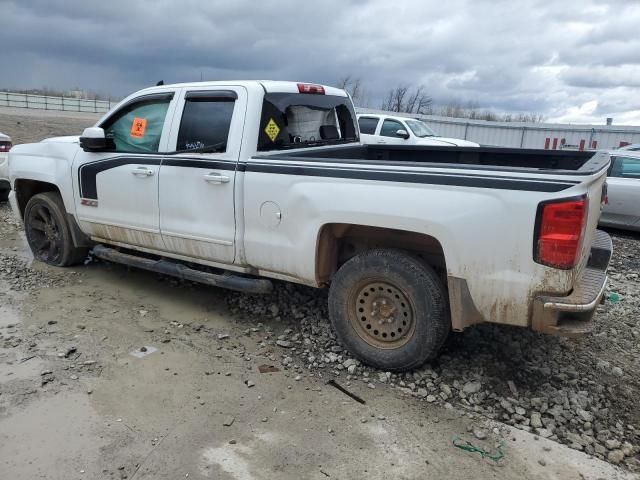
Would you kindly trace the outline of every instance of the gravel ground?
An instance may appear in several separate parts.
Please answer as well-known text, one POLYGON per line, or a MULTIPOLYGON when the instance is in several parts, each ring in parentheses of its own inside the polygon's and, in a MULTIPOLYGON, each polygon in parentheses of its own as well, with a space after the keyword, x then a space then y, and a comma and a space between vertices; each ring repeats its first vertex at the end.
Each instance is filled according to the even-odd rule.
POLYGON ((267 316, 295 323, 289 334, 279 338, 278 344, 283 347, 282 362, 300 371, 323 370, 374 386, 380 383, 389 383, 402 392, 448 408, 460 408, 487 418, 500 420, 510 425, 568 445, 615 464, 623 464, 635 471, 640 470, 640 412, 636 405, 640 379, 639 367, 640 305, 639 277, 640 237, 613 232, 614 250, 607 300, 597 311, 594 334, 583 339, 573 340, 542 335, 521 328, 483 325, 452 335, 438 360, 412 373, 397 375, 368 368, 349 356, 338 343, 329 323, 327 309, 327 292, 281 283, 271 296, 251 296, 236 294, 228 296, 231 308, 261 318, 267 316))
MULTIPOLYGON (((251 365, 267 362, 278 366, 291 383, 307 382, 306 390, 322 392, 308 380, 325 381, 332 378, 360 396, 394 396, 410 405, 420 405, 434 426, 442 418, 444 428, 455 424, 453 418, 467 418, 466 436, 491 448, 517 439, 504 424, 565 445, 633 472, 640 470, 638 429, 640 424, 634 401, 640 376, 636 370, 639 300, 636 268, 640 239, 615 233, 610 293, 617 293, 618 302, 608 301, 598 309, 595 334, 582 340, 570 340, 540 335, 522 329, 482 325, 451 336, 438 360, 410 374, 393 374, 369 368, 354 359, 339 345, 328 320, 325 291, 278 282, 273 295, 257 296, 226 292, 216 296, 226 302, 235 331, 223 330, 198 322, 160 321, 159 305, 150 299, 136 307, 122 303, 121 294, 108 289, 118 284, 116 277, 88 291, 82 290, 88 272, 102 277, 113 269, 127 275, 124 268, 99 261, 77 269, 54 269, 29 260, 21 248, 12 246, 24 242, 7 205, 0 204, 0 295, 30 318, 38 313, 40 321, 25 328, 10 323, 7 330, 0 330, 0 351, 21 350, 23 358, 57 358, 70 366, 47 368, 43 364, 39 379, 45 392, 66 393, 66 385, 82 382, 98 382, 110 358, 118 354, 98 345, 108 337, 115 337, 116 346, 133 334, 123 325, 105 323, 111 316, 134 309, 136 320, 124 318, 149 338, 138 342, 144 345, 172 345, 206 358, 226 358, 224 365, 246 365, 245 383, 250 389, 256 380, 251 365), (65 361, 87 351, 91 352, 86 363, 65 361), (43 308, 61 308, 54 318, 41 312, 43 308), (87 344, 79 340, 91 328, 93 339, 87 344), (88 295, 85 306, 78 305, 77 295, 88 295), (61 307, 49 306, 54 297, 61 307), (20 301, 20 295, 28 295, 29 301, 20 301)), ((25 407, 40 394, 31 382, 15 380, 10 389, 0 389, 0 418, 17 406, 25 407)), ((155 275, 159 285, 169 285, 171 291, 202 298, 207 288, 155 275)), ((378 423, 388 417, 389 399, 372 415, 378 423)), ((552 448, 545 443, 536 465, 544 469, 552 448)), ((605 474, 585 478, 615 478, 605 474)), ((155 276, 141 272, 143 280, 155 276)), ((338 426, 328 426, 331 436, 338 426)))
MULTIPOLYGON (((594 334, 582 339, 572 340, 540 335, 523 329, 482 325, 451 336, 438 360, 412 373, 399 375, 368 368, 349 356, 338 343, 329 323, 326 305, 327 292, 284 283, 276 283, 274 294, 267 296, 253 296, 230 292, 223 295, 231 313, 244 318, 245 334, 249 336, 267 324, 270 331, 257 345, 259 350, 268 349, 267 359, 277 363, 294 378, 335 378, 348 388, 384 389, 395 393, 399 398, 408 397, 429 408, 460 413, 473 420, 468 432, 480 440, 488 435, 499 439, 506 435, 498 428, 493 432, 491 421, 495 420, 566 445, 632 471, 640 471, 640 414, 635 403, 639 390, 638 348, 640 301, 640 236, 613 231, 614 254, 611 266, 607 301, 597 309, 594 334)), ((0 301, 11 298, 6 291, 21 294, 74 285, 80 282, 76 271, 44 268, 36 262, 32 264, 16 244, 20 243, 19 225, 11 215, 7 204, 0 204, 0 301)), ((57 117, 37 118, 24 129, 25 117, 17 113, 0 114, 0 130, 13 136, 14 144, 39 139, 49 135, 78 134, 84 126, 94 123, 95 118, 57 117)), ((0 334, 0 348, 21 348, 30 343, 29 336, 12 328, 0 334)), ((181 337, 177 324, 168 324, 162 335, 153 338, 155 342, 178 341, 181 337)), ((189 290, 201 288, 164 279, 176 288, 189 290)), ((244 359, 246 349, 240 348, 236 353, 244 359)), ((91 373, 92 365, 81 367, 91 373)))

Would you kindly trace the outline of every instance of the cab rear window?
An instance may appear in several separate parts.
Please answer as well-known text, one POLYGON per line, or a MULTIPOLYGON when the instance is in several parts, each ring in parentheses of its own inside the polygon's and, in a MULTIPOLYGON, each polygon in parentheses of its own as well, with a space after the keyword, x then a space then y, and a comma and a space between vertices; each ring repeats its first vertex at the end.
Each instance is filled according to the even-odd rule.
POLYGON ((270 93, 265 95, 262 111, 257 149, 261 151, 277 150, 335 144, 359 141, 355 122, 356 117, 351 103, 347 97, 315 94, 283 93, 270 93))

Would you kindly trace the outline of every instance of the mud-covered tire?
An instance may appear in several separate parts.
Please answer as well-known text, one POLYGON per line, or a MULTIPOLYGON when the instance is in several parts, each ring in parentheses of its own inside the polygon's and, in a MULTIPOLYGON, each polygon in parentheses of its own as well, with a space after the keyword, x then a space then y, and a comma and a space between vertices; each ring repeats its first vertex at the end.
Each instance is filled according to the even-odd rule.
POLYGON ((389 249, 375 249, 357 255, 342 265, 332 280, 329 296, 329 311, 331 320, 338 337, 351 353, 369 365, 389 371, 404 371, 417 368, 428 360, 436 357, 450 330, 450 316, 445 288, 434 270, 405 251, 389 249))
POLYGON ((27 203, 24 214, 24 223, 27 240, 35 258, 53 266, 65 267, 80 263, 86 258, 88 249, 75 247, 71 233, 62 199, 57 192, 44 192, 33 196, 27 203))

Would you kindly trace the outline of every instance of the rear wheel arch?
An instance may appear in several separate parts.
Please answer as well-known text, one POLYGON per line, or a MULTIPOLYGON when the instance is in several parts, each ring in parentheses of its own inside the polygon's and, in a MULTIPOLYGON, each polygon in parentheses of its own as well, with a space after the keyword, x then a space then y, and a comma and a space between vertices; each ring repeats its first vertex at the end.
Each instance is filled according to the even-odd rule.
POLYGON ((339 268, 351 258, 368 250, 383 248, 401 249, 416 256, 436 270, 445 284, 447 283, 447 271, 445 254, 443 246, 439 239, 431 235, 418 232, 390 228, 356 224, 334 223, 323 224, 317 235, 315 262, 316 281, 318 285, 328 285, 339 268))

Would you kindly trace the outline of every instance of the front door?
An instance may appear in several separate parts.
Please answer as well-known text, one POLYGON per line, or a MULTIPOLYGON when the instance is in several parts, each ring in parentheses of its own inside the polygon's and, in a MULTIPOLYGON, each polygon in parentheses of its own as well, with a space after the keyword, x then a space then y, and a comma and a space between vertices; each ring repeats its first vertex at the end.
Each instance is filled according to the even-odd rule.
POLYGON ((388 145, 406 145, 407 141, 403 137, 398 137, 397 132, 399 130, 406 130, 406 127, 401 123, 395 120, 391 119, 385 119, 380 127, 380 131, 377 140, 377 144, 388 145))
POLYGON ((188 257, 229 264, 233 263, 235 255, 235 235, 236 231, 234 201, 235 173, 242 140, 247 101, 247 93, 245 88, 234 86, 187 88, 177 106, 169 143, 170 150, 175 152, 165 155, 160 170, 159 196, 160 228, 167 251, 188 257))
POLYGON ((95 239, 113 243, 121 243, 160 250, 164 249, 159 228, 158 186, 160 165, 162 157, 159 152, 163 151, 168 137, 168 126, 174 104, 174 90, 137 97, 129 100, 99 125, 105 130, 105 137, 113 139, 115 146, 110 152, 85 152, 81 150, 75 157, 73 165, 73 177, 77 217, 83 229, 95 239))

